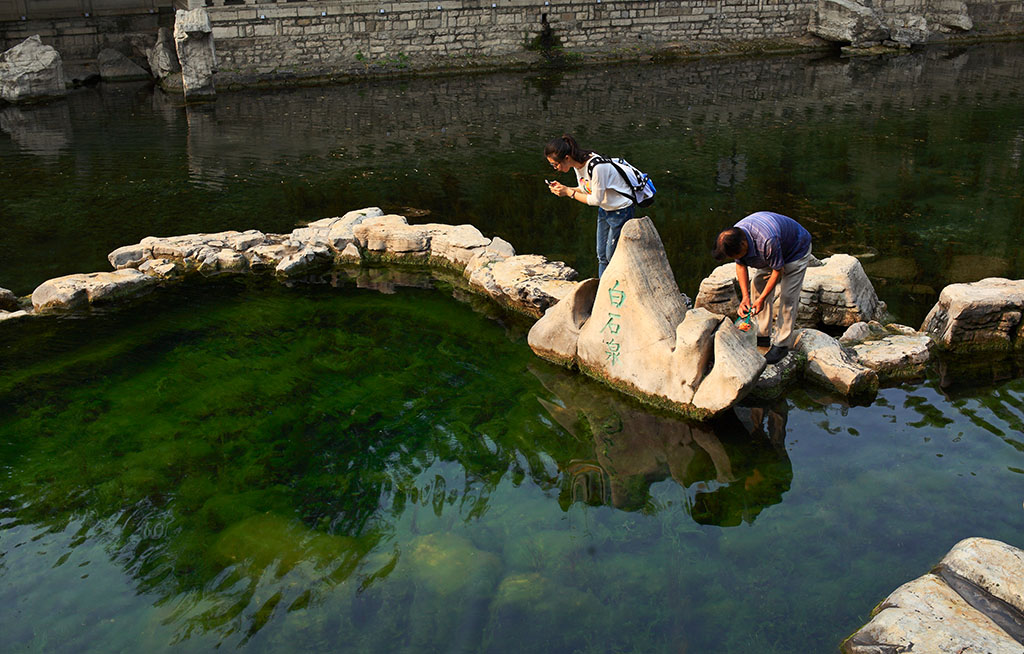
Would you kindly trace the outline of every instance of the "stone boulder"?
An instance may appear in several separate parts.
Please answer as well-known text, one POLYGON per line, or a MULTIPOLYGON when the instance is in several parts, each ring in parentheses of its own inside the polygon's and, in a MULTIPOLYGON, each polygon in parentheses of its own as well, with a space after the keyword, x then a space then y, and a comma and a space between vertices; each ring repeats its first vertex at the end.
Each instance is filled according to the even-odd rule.
POLYGON ((157 39, 154 46, 146 50, 147 59, 152 75, 168 90, 182 91, 181 80, 181 68, 175 47, 175 42, 171 30, 162 26, 158 31, 157 39), (172 77, 176 77, 177 85, 170 81, 172 77), (165 80, 169 81, 166 85, 165 80))
POLYGON ((893 379, 904 379, 920 376, 924 371, 930 357, 930 352, 933 342, 929 335, 922 333, 914 335, 899 334, 889 335, 873 340, 867 340, 852 346, 859 363, 876 371, 882 380, 893 379))
POLYGON ((878 387, 878 376, 876 372, 858 363, 854 355, 840 344, 836 339, 822 332, 811 329, 803 329, 797 337, 795 349, 808 358, 804 370, 805 377, 814 382, 848 396, 866 395, 876 392, 878 387))
MULTIPOLYGON (((819 325, 844 326, 881 317, 885 312, 885 303, 880 301, 859 260, 849 255, 837 254, 821 261, 822 265, 807 268, 802 288, 796 326, 815 327, 819 325)), ((712 274, 701 282, 695 302, 695 307, 703 307, 715 313, 735 318, 741 295, 735 273, 735 263, 728 263, 716 268, 712 274)))
POLYGON ((182 70, 182 83, 186 101, 207 99, 216 96, 213 76, 216 71, 216 59, 211 24, 207 10, 203 8, 189 10, 177 10, 173 34, 178 60, 182 70))
POLYGON ((306 227, 295 229, 288 238, 292 240, 299 241, 311 246, 323 245, 338 253, 344 251, 347 246, 355 242, 354 228, 365 220, 382 216, 383 212, 378 207, 371 207, 348 212, 340 217, 326 218, 309 223, 306 227))
POLYGON ((107 48, 100 51, 97 57, 97 63, 102 81, 109 82, 147 80, 151 78, 149 72, 115 49, 107 48))
POLYGON ((13 103, 33 101, 65 96, 67 92, 61 57, 55 49, 42 43, 39 35, 34 35, 0 55, 0 99, 13 103))
POLYGON ((973 283, 953 284, 943 289, 936 304, 924 319, 921 330, 928 333, 942 349, 957 351, 1007 351, 1024 344, 1024 336, 1021 329, 1021 319, 1024 312, 1024 280, 1010 280, 1003 278, 988 278, 973 283))
POLYGON ((686 297, 679 292, 657 231, 649 217, 629 220, 624 227, 614 256, 594 292, 592 280, 576 286, 564 301, 547 311, 530 331, 528 342, 536 354, 562 364, 572 362, 588 374, 626 392, 695 415, 715 414, 737 403, 752 387, 766 364, 764 360, 730 323, 704 309, 688 310, 686 297))
POLYGON ((410 259, 408 258, 424 259, 429 255, 430 239, 428 231, 421 226, 409 225, 404 216, 389 214, 365 219, 353 228, 354 243, 362 249, 374 254, 387 258, 410 259))
POLYGON ((938 654, 959 654, 967 652, 985 652, 989 654, 1020 654, 1024 649, 1019 639, 1021 635, 1020 617, 1024 608, 1024 552, 1003 542, 981 538, 968 538, 957 543, 932 572, 899 587, 874 609, 872 620, 844 642, 841 649, 845 654, 876 654, 880 652, 926 652, 938 654))
POLYGON ((0 288, 0 310, 5 311, 17 311, 20 306, 17 296, 11 291, 4 288, 0 288))
POLYGON ((973 29, 973 22, 969 15, 966 3, 961 0, 930 0, 926 5, 925 16, 929 23, 933 24, 937 30, 945 32, 966 31, 973 29))
MULTIPOLYGON (((140 268, 147 261, 165 260, 178 263, 182 273, 197 270, 204 272, 239 272, 248 269, 248 252, 274 239, 257 230, 248 230, 244 232, 232 231, 164 237, 145 237, 139 243, 118 248, 108 255, 108 260, 115 269, 140 268)), ((275 266, 280 259, 299 248, 288 248, 273 262, 275 266)), ((277 237, 276 243, 284 238, 277 237)))
POLYGON ((68 275, 49 280, 41 284, 32 294, 32 303, 35 311, 68 310, 82 309, 94 303, 135 296, 149 289, 157 281, 152 277, 134 269, 125 269, 112 272, 106 272, 68 275))
POLYGON ((307 245, 296 252, 287 255, 276 265, 275 272, 279 275, 290 277, 322 271, 329 267, 333 259, 330 249, 324 245, 307 245))
POLYGON ((21 310, 10 312, 0 310, 0 322, 11 321, 33 316, 37 314, 25 310, 21 310))
POLYGON ((925 44, 929 40, 930 34, 927 19, 923 16, 913 15, 902 17, 894 18, 889 21, 890 40, 901 46, 908 46, 925 44))
POLYGON ((878 44, 889 38, 889 31, 882 22, 881 17, 873 8, 852 0, 818 0, 816 9, 812 11, 808 29, 811 33, 829 41, 850 44, 856 47, 863 47, 878 44))

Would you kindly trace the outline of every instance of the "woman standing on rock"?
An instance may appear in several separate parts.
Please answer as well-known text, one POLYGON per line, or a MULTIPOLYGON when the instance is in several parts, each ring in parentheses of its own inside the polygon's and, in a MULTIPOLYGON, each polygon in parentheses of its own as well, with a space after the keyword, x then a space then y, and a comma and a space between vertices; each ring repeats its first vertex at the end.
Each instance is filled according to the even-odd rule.
POLYGON ((592 159, 601 157, 596 152, 582 149, 571 135, 564 135, 547 143, 544 153, 550 165, 557 171, 563 173, 574 170, 578 183, 576 187, 568 187, 556 181, 548 182, 549 190, 558 197, 570 197, 585 204, 598 207, 598 216, 596 240, 599 278, 603 273, 615 250, 623 224, 634 216, 635 207, 633 194, 614 166, 610 165, 589 165, 592 159))

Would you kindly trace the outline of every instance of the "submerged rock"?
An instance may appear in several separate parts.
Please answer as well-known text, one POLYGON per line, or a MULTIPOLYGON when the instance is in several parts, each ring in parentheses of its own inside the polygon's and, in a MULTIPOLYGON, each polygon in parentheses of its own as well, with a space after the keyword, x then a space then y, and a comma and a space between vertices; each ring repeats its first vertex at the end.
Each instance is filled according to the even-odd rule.
POLYGON ((923 321, 921 330, 931 335, 941 348, 962 351, 981 350, 1006 351, 1024 345, 1024 335, 1021 330, 1021 319, 1024 312, 1024 280, 1010 280, 1002 278, 988 278, 973 283, 949 285, 941 291, 938 301, 923 321))
POLYGON ((39 35, 33 35, 12 48, 0 54, 0 99, 13 103, 32 101, 65 96, 67 92, 62 61, 59 53, 53 47, 43 44, 39 35))
POLYGON ((874 609, 872 620, 843 643, 842 651, 847 654, 876 654, 880 652, 926 652, 940 654, 961 654, 967 652, 986 652, 990 654, 1020 654, 1024 648, 1019 640, 1021 632, 1019 617, 1024 610, 1024 552, 1003 542, 981 538, 969 538, 958 542, 933 571, 899 587, 874 609))
POLYGON ((32 295, 32 302, 36 311, 80 309, 95 303, 133 296, 145 291, 157 281, 153 278, 133 268, 111 272, 106 272, 69 275, 49 280, 37 287, 32 295))

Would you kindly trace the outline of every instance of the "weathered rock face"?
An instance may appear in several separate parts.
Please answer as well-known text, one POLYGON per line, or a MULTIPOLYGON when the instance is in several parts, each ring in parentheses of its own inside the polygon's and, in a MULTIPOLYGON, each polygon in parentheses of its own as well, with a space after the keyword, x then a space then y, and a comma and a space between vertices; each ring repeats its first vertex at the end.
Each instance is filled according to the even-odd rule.
POLYGON ((187 11, 179 9, 176 13, 174 36, 177 55, 182 71, 182 83, 186 100, 199 100, 216 96, 213 77, 216 67, 216 60, 211 25, 208 13, 203 7, 187 11))
POLYGON ((850 0, 819 0, 816 10, 812 12, 809 27, 810 32, 829 41, 847 43, 857 47, 877 44, 889 37, 889 32, 883 24, 880 16, 872 7, 850 0))
POLYGON ((39 35, 35 35, 0 55, 0 99, 13 103, 46 99, 65 96, 67 92, 61 57, 55 49, 42 43, 39 35))
POLYGON ((968 538, 956 544, 934 571, 901 586, 875 608, 872 620, 843 643, 841 650, 847 654, 876 654, 880 652, 926 652, 940 654, 958 654, 966 652, 986 652, 990 654, 1020 654, 1024 647, 1012 634, 1020 634, 1020 626, 1003 610, 996 608, 997 603, 1004 603, 1019 615, 1024 609, 1024 552, 1002 542, 980 538, 968 538))
POLYGON ((564 364, 571 361, 592 376, 628 392, 691 412, 705 414, 719 412, 735 404, 749 391, 765 366, 764 360, 730 323, 702 309, 688 311, 686 298, 678 291, 660 239, 649 217, 627 221, 622 231, 617 249, 594 293, 594 280, 583 282, 567 300, 551 309, 530 329, 529 346, 540 356, 564 364))
POLYGON ((980 350, 1005 351, 1024 345, 1024 335, 1021 330, 1021 319, 1024 312, 1024 280, 1014 281, 1002 278, 989 278, 972 283, 950 285, 943 289, 936 304, 925 318, 920 331, 929 333, 940 347, 961 351, 980 350))
POLYGON ((97 57, 97 64, 99 68, 101 78, 105 81, 110 82, 141 80, 151 79, 149 73, 126 56, 117 50, 109 48, 100 51, 97 57))
POLYGON ((286 245, 282 236, 270 237, 256 230, 249 230, 245 232, 230 231, 208 234, 196 234, 168 237, 146 237, 137 244, 124 246, 115 250, 108 255, 108 260, 115 269, 137 268, 143 271, 160 277, 173 276, 195 271, 206 273, 223 272, 243 272, 252 266, 276 266, 282 258, 301 249, 301 244, 286 245), (158 269, 154 263, 144 267, 145 262, 175 263, 170 269, 163 265, 158 269), (273 249, 273 255, 260 251, 261 247, 273 249))
POLYGON ((37 287, 32 295, 32 303, 36 311, 80 309, 95 303, 138 295, 157 282, 154 278, 134 269, 127 269, 108 272, 69 275, 49 280, 37 287))
POLYGON ((797 338, 795 349, 806 356, 805 377, 827 388, 833 389, 844 395, 863 395, 873 393, 878 389, 878 376, 876 372, 858 363, 853 355, 841 346, 837 340, 822 332, 811 329, 803 329, 797 338))
POLYGON ((891 40, 900 45, 907 46, 924 44, 929 40, 930 34, 927 20, 924 16, 913 15, 891 19, 888 23, 891 40))
POLYGON ((946 32, 959 31, 970 31, 973 27, 973 22, 969 15, 966 3, 961 0, 931 0, 926 5, 926 19, 940 31, 946 32))
POLYGON ((175 42, 171 31, 165 27, 161 27, 158 31, 156 44, 146 51, 148 63, 153 77, 162 82, 170 76, 182 72, 175 47, 175 42))
MULTIPOLYGON (((850 255, 838 254, 821 261, 822 265, 807 268, 802 288, 796 325, 803 327, 815 327, 819 325, 848 326, 857 322, 876 319, 885 313, 885 303, 879 300, 871 283, 858 260, 850 255)), ((735 317, 741 296, 735 274, 735 263, 728 263, 716 268, 709 277, 701 282, 694 305, 724 316, 735 317)))
POLYGON ((874 340, 867 340, 852 346, 859 363, 876 371, 882 380, 911 378, 922 374, 929 359, 933 340, 926 334, 920 333, 915 335, 890 335, 874 340))
POLYGON ((19 309, 18 297, 11 291, 4 288, 0 288, 0 310, 5 311, 15 311, 19 309))

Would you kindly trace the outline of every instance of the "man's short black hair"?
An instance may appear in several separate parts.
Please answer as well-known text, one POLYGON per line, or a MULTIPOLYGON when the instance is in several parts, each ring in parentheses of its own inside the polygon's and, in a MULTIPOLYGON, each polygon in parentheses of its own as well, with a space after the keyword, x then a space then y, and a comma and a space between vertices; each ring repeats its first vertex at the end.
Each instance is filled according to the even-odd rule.
POLYGON ((743 247, 746 242, 746 236, 742 229, 736 227, 732 227, 721 232, 718 236, 714 247, 712 251, 712 255, 715 260, 722 262, 731 259, 737 259, 743 252, 743 247))

